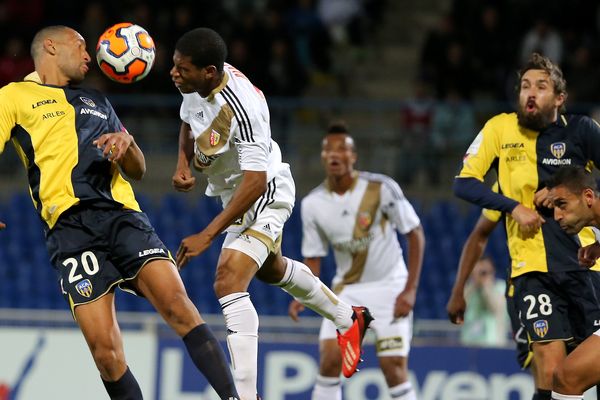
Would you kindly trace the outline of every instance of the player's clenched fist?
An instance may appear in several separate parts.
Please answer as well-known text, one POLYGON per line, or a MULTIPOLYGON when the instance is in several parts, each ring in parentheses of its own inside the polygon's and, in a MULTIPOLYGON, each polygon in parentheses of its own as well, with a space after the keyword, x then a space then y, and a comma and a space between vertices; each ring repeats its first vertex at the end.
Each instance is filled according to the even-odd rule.
POLYGON ((598 258, 600 258, 600 243, 596 242, 590 245, 582 247, 578 250, 578 260, 580 264, 588 268, 593 266, 598 258))
POLYGON ((178 168, 177 169, 172 179, 173 186, 177 191, 186 192, 192 190, 195 185, 195 178, 192 174, 190 168, 178 168))

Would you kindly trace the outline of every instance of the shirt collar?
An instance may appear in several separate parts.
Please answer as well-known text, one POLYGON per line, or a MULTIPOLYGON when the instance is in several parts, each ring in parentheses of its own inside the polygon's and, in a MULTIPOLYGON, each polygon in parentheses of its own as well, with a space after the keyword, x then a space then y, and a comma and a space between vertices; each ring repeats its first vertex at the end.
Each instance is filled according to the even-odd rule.
POLYGON ((227 84, 229 80, 229 78, 228 74, 224 71, 223 72, 223 78, 220 84, 210 92, 210 93, 206 98, 207 101, 212 102, 216 94, 217 94, 222 90, 224 89, 227 84))

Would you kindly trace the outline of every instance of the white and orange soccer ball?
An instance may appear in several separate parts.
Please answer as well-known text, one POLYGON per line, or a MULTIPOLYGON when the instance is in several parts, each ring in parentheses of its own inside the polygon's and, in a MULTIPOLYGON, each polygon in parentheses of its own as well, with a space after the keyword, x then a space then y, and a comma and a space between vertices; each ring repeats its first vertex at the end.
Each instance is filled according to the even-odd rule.
POLYGON ((143 79, 150 71, 154 62, 156 50, 153 40, 145 29, 137 25, 130 23, 118 23, 108 28, 99 38, 96 48, 96 58, 99 66, 103 73, 111 79, 117 82, 129 84, 143 79))

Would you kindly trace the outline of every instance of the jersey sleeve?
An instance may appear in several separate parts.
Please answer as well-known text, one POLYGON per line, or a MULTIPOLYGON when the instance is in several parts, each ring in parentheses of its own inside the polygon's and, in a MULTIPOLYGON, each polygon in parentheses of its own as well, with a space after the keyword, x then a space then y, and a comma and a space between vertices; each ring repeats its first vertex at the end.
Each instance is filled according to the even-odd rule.
POLYGON ((493 222, 496 222, 500 220, 502 216, 502 212, 501 211, 484 208, 482 211, 482 215, 487 219, 493 222))
POLYGON ((250 113, 242 110, 236 114, 232 127, 235 131, 237 149, 238 147, 239 157, 240 169, 244 171, 267 171, 269 154, 271 150, 271 136, 268 121, 260 112, 249 109, 250 113))
POLYGON ((302 256, 305 258, 326 257, 328 253, 328 242, 323 232, 319 227, 316 220, 316 216, 313 211, 314 207, 308 199, 304 199, 301 204, 302 234, 302 247, 301 245, 302 256))
POLYGON ((499 157, 499 148, 498 144, 500 140, 498 133, 495 127, 497 123, 497 116, 488 121, 468 148, 463 160, 463 166, 458 176, 460 178, 475 178, 482 181, 489 170, 491 165, 499 157))
POLYGON ((500 118, 505 118, 505 113, 493 118, 488 121, 469 147, 463 159, 463 166, 459 174, 455 179, 453 186, 454 194, 458 197, 483 207, 510 213, 519 203, 516 201, 496 192, 492 191, 483 181, 492 164, 499 158, 501 138, 497 126, 502 122, 500 118))
MULTIPOLYGON (((496 222, 500 220, 502 216, 502 212, 498 210, 486 208, 483 208, 481 214, 487 219, 493 222, 496 222)), ((492 192, 497 193, 499 189, 499 185, 497 180, 492 186, 492 192)))
POLYGON ((16 123, 16 114, 15 103, 14 99, 10 99, 5 87, 4 89, 0 90, 0 153, 2 153, 5 147, 5 145, 10 139, 12 130, 16 123))
POLYGON ((382 212, 387 216, 390 221, 400 233, 405 234, 411 231, 420 225, 420 220, 410 202, 407 200, 398 184, 390 178, 386 178, 383 182, 381 189, 381 204, 382 212))

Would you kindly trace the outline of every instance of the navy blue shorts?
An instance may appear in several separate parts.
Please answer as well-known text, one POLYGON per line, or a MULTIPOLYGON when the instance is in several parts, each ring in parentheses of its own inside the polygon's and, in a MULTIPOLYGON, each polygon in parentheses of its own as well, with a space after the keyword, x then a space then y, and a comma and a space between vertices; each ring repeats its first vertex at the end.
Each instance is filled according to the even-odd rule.
POLYGON ((158 237, 145 214, 131 210, 98 208, 82 206, 74 206, 61 215, 54 227, 47 233, 47 246, 51 262, 59 273, 62 292, 73 311, 75 306, 92 302, 107 293, 117 284, 122 289, 138 294, 128 281, 134 279, 145 264, 152 260, 161 259, 173 260, 169 251, 158 237))
POLYGON ((600 273, 582 268, 581 270, 549 273, 535 272, 528 273, 512 279, 515 286, 515 304, 520 314, 520 318, 532 342, 538 342, 558 340, 571 341, 579 343, 596 331, 600 322, 600 273))

